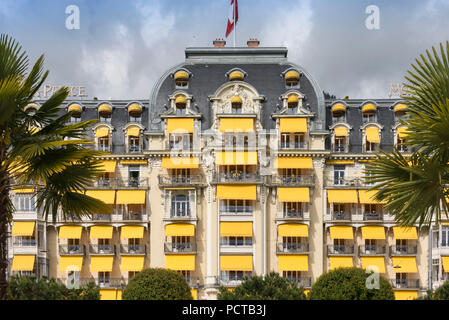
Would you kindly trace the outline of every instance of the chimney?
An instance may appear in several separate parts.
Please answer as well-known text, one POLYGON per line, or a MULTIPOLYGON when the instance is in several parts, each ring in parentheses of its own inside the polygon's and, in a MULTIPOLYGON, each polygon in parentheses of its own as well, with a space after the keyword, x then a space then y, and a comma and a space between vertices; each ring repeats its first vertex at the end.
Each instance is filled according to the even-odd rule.
POLYGON ((256 38, 251 38, 253 39, 249 39, 247 42, 247 46, 250 47, 258 47, 260 43, 260 40, 259 42, 256 38))
POLYGON ((213 41, 214 48, 215 47, 224 47, 226 45, 226 41, 222 39, 218 39, 217 37, 217 39, 213 41))

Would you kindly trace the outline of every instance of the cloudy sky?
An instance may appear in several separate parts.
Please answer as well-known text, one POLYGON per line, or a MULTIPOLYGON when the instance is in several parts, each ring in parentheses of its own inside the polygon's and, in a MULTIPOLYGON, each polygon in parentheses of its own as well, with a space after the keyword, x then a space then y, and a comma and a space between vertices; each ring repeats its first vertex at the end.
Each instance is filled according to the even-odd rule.
MULTIPOLYGON (((18 40, 34 61, 40 54, 45 53, 46 68, 51 71, 47 84, 60 85, 85 85, 89 96, 101 99, 144 99, 149 97, 152 88, 158 77, 168 68, 183 61, 185 48, 195 46, 212 46, 212 41, 218 37, 224 38, 230 0, 0 0, 0 33, 8 33, 18 40), (74 4, 80 9, 80 30, 70 30, 66 29, 66 7, 74 4)), ((261 41, 261 46, 286 46, 289 51, 289 60, 301 65, 315 77, 323 89, 339 97, 362 98, 388 98, 390 83, 401 83, 406 72, 417 56, 429 48, 449 39, 449 0, 275 0, 239 0, 239 17, 237 37, 237 46, 246 46, 247 39, 255 37, 261 41), (369 15, 365 11, 369 5, 376 5, 380 11, 380 30, 370 30, 364 25, 369 15)), ((228 40, 228 45, 232 45, 232 34, 228 40)))

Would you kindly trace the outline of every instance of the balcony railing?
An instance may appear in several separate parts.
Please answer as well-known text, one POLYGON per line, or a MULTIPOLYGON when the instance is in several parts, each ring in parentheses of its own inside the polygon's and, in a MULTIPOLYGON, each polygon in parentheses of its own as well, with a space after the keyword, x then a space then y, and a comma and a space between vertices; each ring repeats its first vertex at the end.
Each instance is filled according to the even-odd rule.
POLYGON ((32 247, 36 247, 37 245, 37 243, 35 239, 14 239, 13 242, 13 246, 16 247, 25 247, 29 248, 32 247))
POLYGON ((194 147, 193 143, 185 143, 181 142, 179 143, 175 143, 171 141, 166 141, 165 146, 165 150, 176 151, 192 151, 194 150, 193 146, 194 147))
POLYGON ((92 245, 89 245, 89 252, 90 254, 107 255, 115 255, 115 245, 111 244, 97 245, 90 244, 92 245))
POLYGON ((141 153, 141 148, 138 146, 129 146, 128 148, 128 152, 131 153, 141 153))
POLYGON ((350 255, 354 254, 354 245, 328 245, 327 248, 328 255, 350 255))
POLYGON ((205 183, 202 175, 190 175, 186 176, 166 175, 159 175, 158 177, 159 181, 159 185, 164 186, 185 186, 200 185, 205 183))
POLYGON ((91 187, 100 188, 110 189, 125 188, 144 188, 148 187, 148 179, 144 178, 145 179, 135 179, 131 178, 127 180, 115 178, 110 178, 112 179, 102 179, 95 181, 93 186, 91 187))
POLYGON ((278 145, 280 146, 280 150, 307 150, 308 148, 308 143, 306 142, 290 143, 286 143, 282 142, 278 145))
POLYGON ((111 221, 111 214, 93 214, 92 216, 92 220, 101 221, 111 221))
POLYGON ((325 185, 327 186, 331 186, 352 187, 357 187, 366 186, 367 184, 365 183, 363 178, 359 177, 342 177, 338 178, 332 177, 328 177, 326 178, 325 179, 325 185))
POLYGON ((121 244, 120 247, 120 252, 121 254, 125 254, 134 255, 132 254, 139 255, 146 254, 146 245, 144 244, 121 244))
POLYGON ((66 244, 64 245, 59 245, 59 255, 84 255, 85 250, 84 245, 70 245, 66 244))
POLYGON ((216 183, 261 183, 264 181, 264 177, 256 173, 229 172, 231 173, 215 173, 213 177, 213 182, 216 183))
POLYGON ((391 283, 394 289, 419 289, 420 287, 420 283, 419 279, 391 279, 391 283))
POLYGON ((297 278, 299 277, 293 277, 285 276, 283 277, 287 279, 291 282, 295 283, 298 287, 309 288, 310 288, 312 284, 312 280, 311 277, 303 277, 297 278))
POLYGON ((164 252, 167 253, 192 253, 196 252, 196 243, 193 242, 189 243, 183 243, 169 242, 165 242, 164 247, 164 252))
POLYGON ((138 221, 142 221, 143 219, 143 213, 139 211, 135 211, 131 212, 126 212, 122 213, 122 218, 123 220, 138 221))
POLYGON ((172 209, 170 212, 170 218, 173 219, 187 219, 192 218, 191 214, 191 210, 189 209, 180 210, 172 209))
POLYGON ((277 216, 287 219, 304 219, 304 212, 300 210, 299 211, 293 210, 284 210, 277 216))
POLYGON ((352 217, 352 216, 351 212, 346 212, 346 211, 344 212, 332 212, 331 214, 331 218, 332 220, 341 221, 351 221, 352 217))
POLYGON ((287 243, 281 242, 283 243, 277 243, 277 253, 290 253, 294 254, 299 253, 308 253, 309 251, 309 244, 307 243, 287 243))
POLYGON ((271 184, 274 185, 299 186, 314 186, 315 184, 315 176, 313 175, 309 175, 303 174, 305 175, 275 175, 271 176, 271 184))
POLYGON ((359 253, 359 255, 385 255, 386 253, 386 245, 361 245, 358 247, 359 253))
POLYGON ((393 255, 416 255, 417 253, 417 246, 415 245, 394 245, 389 247, 390 256, 393 255))
POLYGON ((251 206, 239 206, 241 205, 234 206, 230 205, 232 206, 221 206, 220 209, 220 214, 227 214, 232 215, 230 214, 240 215, 238 214, 245 215, 251 215, 253 212, 253 207, 251 206))
POLYGON ((381 212, 377 212, 378 211, 374 212, 365 212, 363 215, 363 220, 366 221, 379 221, 383 220, 383 213, 381 212))
POLYGON ((255 274, 246 274, 246 275, 234 277, 232 278, 225 276, 221 276, 219 280, 220 284, 224 286, 236 286, 240 285, 243 281, 244 278, 248 278, 253 276, 255 274))

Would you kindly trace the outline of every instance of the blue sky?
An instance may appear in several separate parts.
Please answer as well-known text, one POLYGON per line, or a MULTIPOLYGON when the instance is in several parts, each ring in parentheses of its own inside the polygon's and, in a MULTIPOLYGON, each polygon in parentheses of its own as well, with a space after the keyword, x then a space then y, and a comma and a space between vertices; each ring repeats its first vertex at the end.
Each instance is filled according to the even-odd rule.
MULTIPOLYGON (((8 33, 17 39, 27 51, 33 60, 44 52, 50 76, 47 82, 56 85, 85 85, 90 97, 96 96, 100 99, 117 99, 148 98, 154 83, 166 69, 184 60, 184 48, 192 46, 210 46, 215 38, 224 36, 230 0, 193 0, 187 1, 169 0, 85 0, 81 1, 45 0, 0 0, 0 33, 8 33), (77 5, 80 10, 80 30, 67 30, 65 26, 67 5, 77 5)), ((239 18, 237 38, 237 46, 245 46, 249 37, 257 37, 261 42, 261 46, 286 46, 289 50, 289 60, 303 66, 316 78, 322 88, 341 97, 348 95, 352 98, 387 98, 390 84, 402 82, 407 69, 417 56, 429 48, 449 39, 449 0, 392 0, 388 1, 360 0, 283 0, 279 1, 257 0, 239 0, 239 18), (365 26, 365 8, 370 5, 377 5, 380 11, 380 30, 368 30, 365 26)), ((232 45, 232 34, 228 40, 228 45, 232 45)))

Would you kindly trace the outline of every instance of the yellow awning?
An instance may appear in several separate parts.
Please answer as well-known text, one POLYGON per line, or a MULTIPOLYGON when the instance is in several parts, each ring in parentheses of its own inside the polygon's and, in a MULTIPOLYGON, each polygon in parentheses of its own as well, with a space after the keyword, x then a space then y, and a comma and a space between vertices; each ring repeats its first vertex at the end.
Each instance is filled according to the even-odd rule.
POLYGON ((418 291, 408 290, 394 290, 395 301, 396 300, 413 300, 417 298, 418 298, 418 291))
POLYGON ((169 169, 179 169, 198 168, 199 166, 199 158, 197 157, 163 157, 162 160, 162 168, 169 169))
POLYGON ((341 165, 351 165, 355 164, 355 160, 330 160, 326 161, 326 164, 331 165, 336 165, 334 164, 341 165))
POLYGON ((142 112, 142 109, 140 105, 136 104, 133 104, 128 107, 128 113, 138 113, 142 112))
POLYGON ((59 229, 59 239, 80 239, 82 234, 82 226, 61 226, 59 229))
POLYGON ((442 256, 441 258, 444 271, 444 272, 448 273, 449 271, 449 256, 442 256))
POLYGON ((107 137, 109 134, 109 128, 99 128, 96 130, 95 137, 98 138, 107 137))
POLYGON ((190 290, 193 300, 198 300, 198 294, 197 289, 190 289, 190 290))
POLYGON ((280 118, 280 132, 285 133, 297 133, 295 132, 301 133, 305 133, 308 131, 307 126, 307 118, 280 118))
POLYGON ((416 259, 415 257, 392 257, 392 259, 393 269, 395 273, 414 273, 418 272, 417 268, 416 259))
POLYGON ((362 113, 369 112, 375 112, 377 109, 375 105, 373 104, 367 104, 362 107, 362 113))
POLYGON ((185 71, 179 71, 175 73, 174 78, 176 80, 188 80, 189 76, 188 75, 185 71))
POLYGON ((354 266, 353 261, 353 257, 351 256, 331 256, 333 257, 329 257, 330 270, 331 270, 342 267, 343 268, 348 267, 352 267, 354 266))
POLYGON ((138 272, 143 270, 144 264, 144 256, 122 256, 121 259, 120 270, 123 271, 136 271, 138 272))
POLYGON ((360 258, 361 260, 362 268, 368 270, 370 270, 374 272, 385 273, 385 261, 384 257, 369 257, 365 256, 360 258))
MULTIPOLYGON (((34 193, 35 191, 35 189, 33 188, 15 188, 14 187, 13 192, 17 194, 30 193, 34 193)), ((24 171, 20 171, 18 172, 22 172, 24 171)))
POLYGON ((90 227, 90 239, 112 239, 113 231, 113 226, 94 226, 90 227))
POLYGON ((404 127, 400 127, 398 128, 397 129, 398 137, 401 139, 405 139, 408 135, 409 133, 408 128, 404 127))
POLYGON ((111 272, 113 267, 113 261, 114 257, 112 256, 91 256, 90 271, 93 272, 111 272))
POLYGON ((184 95, 180 95, 176 97, 174 103, 176 104, 174 105, 183 104, 187 104, 187 99, 184 95))
POLYGON ((373 239, 384 240, 385 238, 385 228, 382 226, 364 226, 360 229, 362 229, 362 238, 367 239, 373 239))
POLYGON ((382 204, 383 202, 375 200, 374 197, 378 190, 372 190, 374 191, 368 190, 359 190, 359 195, 360 203, 365 204, 382 204))
POLYGON ((225 271, 252 271, 253 269, 253 256, 251 255, 220 255, 220 270, 225 271))
POLYGON ((296 188, 289 187, 278 187, 278 201, 283 202, 308 202, 310 201, 310 197, 309 188, 307 187, 294 187, 296 188))
POLYGON ((81 271, 81 270, 83 263, 83 256, 64 256, 60 258, 58 270, 61 271, 81 271))
POLYGON ((339 137, 344 136, 344 137, 349 136, 349 133, 347 128, 345 127, 336 127, 338 128, 334 128, 334 130, 335 136, 339 137))
POLYGON ((229 75, 229 79, 230 81, 239 80, 243 80, 244 78, 244 76, 242 72, 238 71, 234 71, 229 75))
POLYGON ((121 300, 121 295, 122 297, 121 291, 120 289, 100 289, 100 300, 121 300))
POLYGON ((219 165, 258 165, 257 156, 257 151, 220 151, 222 152, 216 151, 216 164, 219 165))
POLYGON ((300 75, 299 74, 297 71, 292 70, 292 71, 287 72, 285 75, 285 79, 288 80, 299 80, 300 75))
POLYGON ((112 113, 112 109, 111 106, 110 106, 106 104, 103 104, 98 107, 98 112, 101 113, 105 112, 106 113, 112 113))
POLYGON ((34 255, 14 255, 13 258, 13 262, 11 270, 14 271, 33 271, 35 266, 35 260, 36 256, 34 255))
POLYGON ((398 104, 394 107, 394 111, 395 113, 398 112, 403 112, 407 111, 408 108, 407 105, 403 104, 398 104))
POLYGON ((34 232, 35 226, 35 222, 33 221, 14 221, 12 231, 12 236, 32 236, 34 232))
POLYGON ((393 229, 394 237, 397 239, 406 239, 415 240, 419 237, 417 237, 417 232, 416 227, 402 227, 396 226, 398 227, 393 227, 393 229))
POLYGON ((366 137, 368 142, 373 143, 380 143, 380 139, 379 130, 377 127, 369 127, 367 128, 366 129, 366 137))
POLYGON ((117 193, 117 198, 116 203, 119 204, 145 204, 146 192, 145 190, 118 190, 117 193))
POLYGON ((195 226, 192 224, 186 223, 182 223, 178 224, 172 223, 174 224, 167 224, 165 227, 165 235, 168 236, 194 236, 195 234, 195 226))
POLYGON ((82 107, 79 105, 77 104, 73 104, 68 107, 68 112, 81 113, 82 111, 82 107))
POLYGON ((280 169, 288 169, 292 168, 293 169, 297 168, 302 169, 313 169, 313 162, 311 157, 280 157, 275 159, 275 168, 280 169))
POLYGON ((289 104, 294 103, 298 103, 299 101, 298 96, 294 94, 293 94, 289 96, 287 100, 288 105, 289 104))
POLYGON ((171 255, 171 254, 165 256, 166 260, 165 264, 167 269, 175 270, 179 270, 194 271, 195 269, 195 255, 186 255, 188 254, 180 255, 171 255))
POLYGON ((140 128, 138 127, 131 127, 133 128, 128 128, 126 132, 126 135, 129 136, 138 137, 140 134, 140 128))
POLYGON ((116 160, 105 160, 100 163, 100 167, 99 169, 107 173, 114 173, 116 169, 116 160))
POLYGON ((114 204, 115 200, 115 190, 87 190, 86 193, 86 195, 91 197, 102 201, 107 204, 114 204))
POLYGON ((351 226, 332 226, 328 229, 330 229, 330 237, 333 239, 352 239, 354 238, 353 227, 351 226))
POLYGON ((142 239, 144 236, 144 227, 142 226, 122 226, 121 229, 121 239, 142 239))
POLYGON ((242 104, 243 101, 241 97, 237 95, 236 94, 233 98, 232 96, 231 103, 234 104, 242 104))
POLYGON ((192 118, 169 118, 171 119, 167 119, 167 131, 169 134, 172 133, 193 133, 194 125, 194 119, 192 118))
POLYGON ((286 223, 284 224, 280 224, 278 227, 278 236, 281 237, 308 237, 308 226, 304 224, 292 223, 286 223))
POLYGON ((308 271, 308 255, 296 255, 290 254, 292 255, 278 255, 278 261, 279 271, 308 271))
POLYGON ((327 190, 328 202, 331 203, 358 203, 357 191, 355 190, 327 190))
POLYGON ((248 237, 252 237, 253 235, 253 226, 252 222, 220 222, 220 236, 222 237, 231 236, 248 237))
POLYGON ((257 190, 256 185, 217 185, 217 199, 251 200, 257 200, 257 190))
POLYGON ((344 112, 346 111, 346 107, 345 105, 341 103, 338 103, 333 106, 332 105, 331 111, 334 112, 344 112))
POLYGON ((250 118, 221 118, 220 121, 220 128, 219 128, 221 132, 247 132, 254 131, 254 119, 250 118))
POLYGON ((147 165, 148 163, 148 161, 146 160, 122 160, 121 159, 120 164, 125 165, 147 165))

